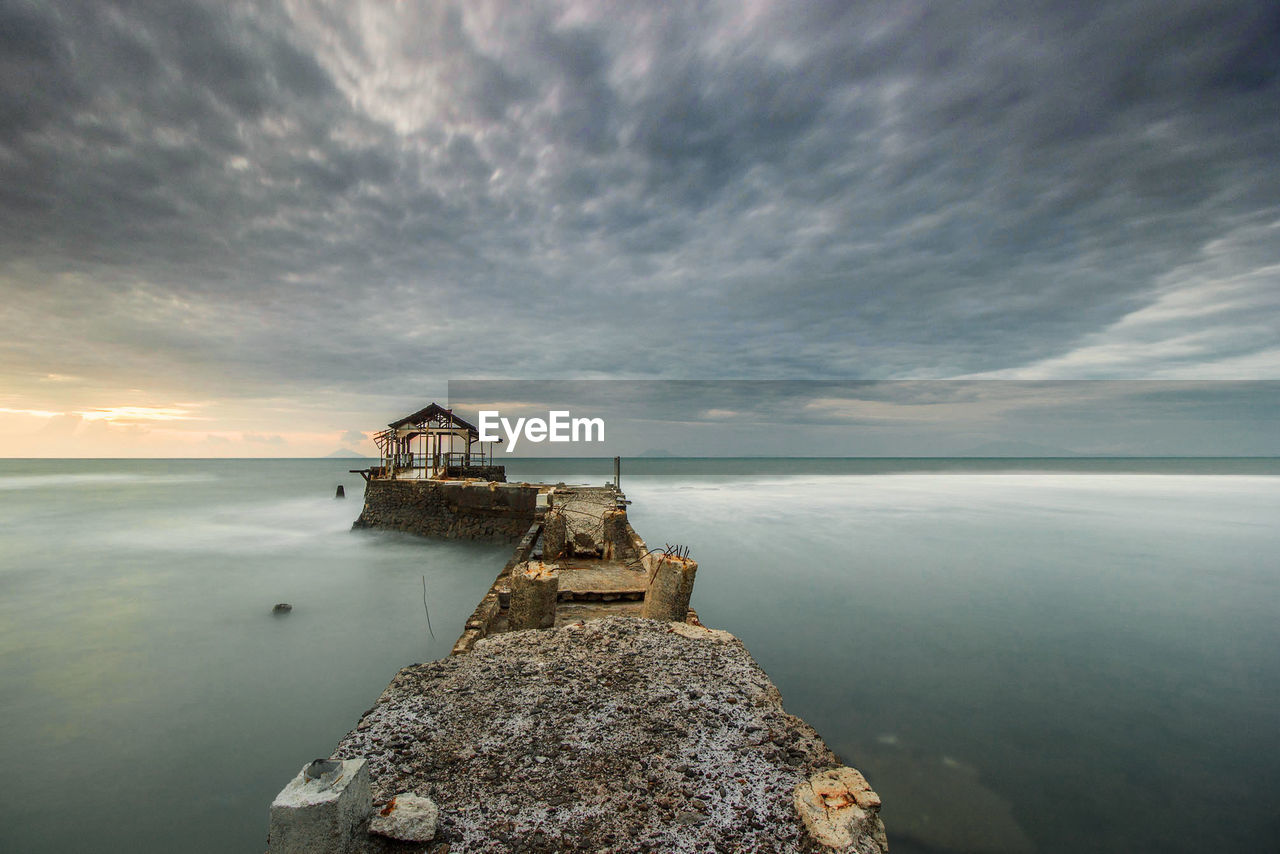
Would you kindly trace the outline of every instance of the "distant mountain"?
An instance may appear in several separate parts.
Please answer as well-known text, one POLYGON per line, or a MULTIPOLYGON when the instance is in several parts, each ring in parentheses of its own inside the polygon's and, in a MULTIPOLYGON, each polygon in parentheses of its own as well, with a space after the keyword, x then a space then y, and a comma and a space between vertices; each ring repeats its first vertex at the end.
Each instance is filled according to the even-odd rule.
POLYGON ((1064 448, 1017 440, 988 442, 960 452, 954 455, 960 457, 1001 457, 1024 458, 1066 457, 1081 456, 1078 452, 1064 448))
POLYGON ((364 454, 355 451, 347 448, 339 448, 326 455, 327 458, 365 458, 364 454))

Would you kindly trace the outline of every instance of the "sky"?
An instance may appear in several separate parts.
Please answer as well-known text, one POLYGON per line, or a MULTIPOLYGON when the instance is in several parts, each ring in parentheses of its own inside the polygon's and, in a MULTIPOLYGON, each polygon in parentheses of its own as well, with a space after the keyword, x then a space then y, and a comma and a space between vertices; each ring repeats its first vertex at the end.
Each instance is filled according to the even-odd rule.
MULTIPOLYGON (((1212 382, 1280 380, 1280 6, 1272 2, 753 2, 265 2, 0 2, 0 456, 319 456, 339 448, 372 451, 367 434, 469 379, 1180 381, 1194 408, 1212 382)), ((1235 386, 1216 418, 1256 426, 1257 411, 1235 386)), ((691 398, 685 420, 718 418, 691 398)))
POLYGON ((1232 380, 971 380, 451 380, 447 397, 456 414, 502 442, 487 446, 500 463, 506 457, 662 456, 879 457, 1280 456, 1280 382, 1232 380), (537 419, 550 425, 556 412, 558 440, 540 428, 530 435, 518 420, 537 419), (575 440, 573 422, 599 419, 600 426, 581 424, 575 440))

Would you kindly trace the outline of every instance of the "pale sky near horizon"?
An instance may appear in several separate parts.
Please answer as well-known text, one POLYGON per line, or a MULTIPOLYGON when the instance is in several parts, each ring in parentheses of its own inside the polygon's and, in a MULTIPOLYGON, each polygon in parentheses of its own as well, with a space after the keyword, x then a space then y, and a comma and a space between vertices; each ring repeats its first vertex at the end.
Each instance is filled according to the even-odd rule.
MULTIPOLYGON (((482 2, 139 0, 0 2, 0 456, 320 456, 341 447, 373 450, 364 434, 447 393, 448 380, 476 378, 1187 380, 1188 407, 1222 428, 1224 453, 1254 447, 1275 387, 1263 383, 1265 402, 1203 391, 1204 380, 1280 380, 1280 6, 1273 2, 944 3, 753 0, 715 3, 482 2)), ((725 410, 690 399, 682 419, 723 423, 725 410)), ((867 411, 828 404, 823 416, 863 423, 867 411)), ((1182 446, 1157 424, 1156 445, 1182 446)))

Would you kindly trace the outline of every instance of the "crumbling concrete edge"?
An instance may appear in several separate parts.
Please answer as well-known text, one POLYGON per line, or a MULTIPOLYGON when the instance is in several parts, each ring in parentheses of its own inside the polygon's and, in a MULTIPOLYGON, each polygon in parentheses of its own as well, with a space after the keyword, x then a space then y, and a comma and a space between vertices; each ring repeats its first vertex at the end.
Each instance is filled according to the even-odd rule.
POLYGON ((487 636, 493 620, 501 609, 500 595, 509 593, 511 574, 517 566, 528 561, 542 532, 543 520, 537 520, 527 530, 489 589, 465 624, 463 632, 452 648, 451 655, 460 655, 470 651, 477 641, 487 636))

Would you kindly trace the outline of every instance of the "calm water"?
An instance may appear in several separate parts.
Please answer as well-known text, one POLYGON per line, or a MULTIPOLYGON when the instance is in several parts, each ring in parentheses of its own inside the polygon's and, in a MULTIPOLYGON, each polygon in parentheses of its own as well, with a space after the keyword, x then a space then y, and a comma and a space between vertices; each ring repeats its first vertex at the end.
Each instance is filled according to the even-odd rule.
MULTIPOLYGON (((832 463, 628 461, 623 477, 635 526, 650 542, 690 544, 701 566, 694 602, 705 622, 737 633, 782 689, 788 708, 808 720, 882 792, 893 851, 1276 852, 1280 847, 1280 469, 1277 461, 861 461, 832 463)), ((359 508, 362 483, 349 461, 0 461, 0 749, 17 780, 0 800, 0 851, 261 852, 270 798, 305 761, 327 753, 404 664, 444 656, 509 550, 348 530, 359 508), (429 636, 421 598, 425 575, 435 640, 429 636), (269 614, 280 600, 296 606, 285 618, 269 614), (351 497, 332 500, 339 481, 351 497)), ((607 463, 511 462, 512 478, 604 480, 607 463)))

